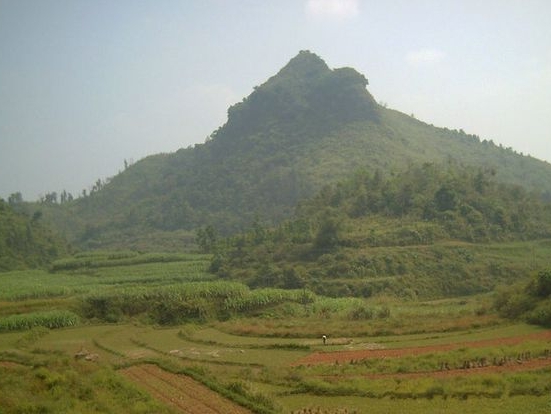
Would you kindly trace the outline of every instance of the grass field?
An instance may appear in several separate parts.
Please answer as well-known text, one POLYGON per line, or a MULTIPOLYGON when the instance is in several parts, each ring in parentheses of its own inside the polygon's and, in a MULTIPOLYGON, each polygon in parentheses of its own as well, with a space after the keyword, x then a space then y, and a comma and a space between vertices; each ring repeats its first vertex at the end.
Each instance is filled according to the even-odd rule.
POLYGON ((548 413, 551 409, 551 334, 543 328, 501 320, 491 309, 492 295, 406 303, 390 297, 330 299, 304 291, 250 290, 244 285, 212 281, 206 256, 150 255, 144 258, 130 253, 117 255, 101 254, 93 265, 93 255, 59 263, 58 270, 0 273, 0 327, 7 321, 29 321, 0 330, 0 412, 165 413, 174 412, 203 413, 205 400, 213 412, 243 412, 266 413, 420 413, 435 412, 458 413, 548 413), (189 316, 175 323, 159 324, 158 316, 181 311, 189 316), (106 312, 87 317, 86 311, 91 299, 106 312), (42 326, 52 320, 72 320, 71 325, 42 326), (194 400, 185 389, 201 389, 199 401, 194 400))

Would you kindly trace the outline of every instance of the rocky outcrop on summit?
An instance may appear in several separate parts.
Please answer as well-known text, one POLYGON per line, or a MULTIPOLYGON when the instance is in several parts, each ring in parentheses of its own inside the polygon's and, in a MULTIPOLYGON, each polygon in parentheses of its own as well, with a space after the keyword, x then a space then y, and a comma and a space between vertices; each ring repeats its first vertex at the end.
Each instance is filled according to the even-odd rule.
POLYGON ((228 109, 228 121, 221 130, 227 135, 231 136, 256 132, 276 124, 289 131, 320 132, 334 129, 345 123, 362 120, 378 120, 378 107, 373 97, 367 90, 368 81, 365 76, 350 67, 331 70, 323 60, 315 54, 308 51, 302 51, 274 76, 261 85, 255 88, 254 92, 241 102, 228 109))

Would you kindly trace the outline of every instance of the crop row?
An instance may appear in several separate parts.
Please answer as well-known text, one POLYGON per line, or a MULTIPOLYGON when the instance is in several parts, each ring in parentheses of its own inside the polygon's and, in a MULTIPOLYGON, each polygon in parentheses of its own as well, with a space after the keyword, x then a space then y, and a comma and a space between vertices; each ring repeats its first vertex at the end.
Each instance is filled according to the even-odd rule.
POLYGON ((317 300, 317 296, 308 290, 300 289, 295 290, 269 289, 250 290, 246 285, 236 282, 218 281, 216 282, 193 282, 153 287, 137 287, 118 289, 110 291, 106 290, 86 295, 82 299, 82 310, 85 317, 116 322, 127 316, 146 315, 156 323, 167 324, 172 324, 191 319, 205 319, 225 317, 234 312, 247 312, 266 308, 287 302, 305 305, 311 304, 317 300))
POLYGON ((303 304, 313 303, 316 299, 316 295, 309 290, 303 289, 288 290, 271 288, 264 288, 266 289, 261 289, 250 291, 246 295, 229 297, 224 301, 224 309, 231 311, 247 311, 254 310, 287 302, 291 302, 303 304))
POLYGON ((72 312, 63 310, 56 310, 54 311, 36 312, 32 313, 11 315, 0 319, 0 332, 4 331, 21 330, 30 329, 39 326, 50 328, 51 329, 78 325, 79 321, 79 317, 72 312))
POLYGON ((214 276, 206 272, 208 261, 196 261, 151 263, 128 266, 110 267, 77 270, 68 272, 53 273, 41 270, 16 271, 0 273, 0 300, 15 301, 29 299, 49 298, 104 291, 137 285, 152 287, 171 284, 213 280, 214 276))
POLYGON ((63 259, 54 262, 51 266, 52 271, 72 270, 86 268, 86 269, 93 268, 124 266, 148 263, 162 263, 186 261, 208 260, 210 256, 206 255, 169 253, 148 253, 144 254, 125 254, 117 255, 117 254, 93 256, 86 255, 63 259))
POLYGON ((234 282, 223 282, 193 282, 159 286, 155 287, 148 286, 118 289, 111 291, 102 291, 84 296, 82 301, 83 313, 87 318, 96 318, 113 322, 119 320, 124 316, 133 316, 141 314, 146 314, 157 323, 168 324, 178 323, 189 318, 207 318, 220 308, 220 304, 227 298, 245 296, 250 289, 242 284, 234 282))
POLYGON ((373 398, 408 399, 419 399, 424 398, 431 399, 435 397, 448 398, 456 398, 460 400, 465 400, 471 397, 498 399, 507 396, 531 395, 541 397, 549 394, 551 390, 551 384, 548 379, 548 373, 541 371, 505 374, 483 374, 466 377, 456 376, 443 379, 429 376, 411 379, 404 381, 393 379, 381 379, 367 381, 363 378, 346 379, 338 381, 315 378, 303 379, 296 384, 294 393, 301 394, 336 397, 336 396, 353 396, 373 398))

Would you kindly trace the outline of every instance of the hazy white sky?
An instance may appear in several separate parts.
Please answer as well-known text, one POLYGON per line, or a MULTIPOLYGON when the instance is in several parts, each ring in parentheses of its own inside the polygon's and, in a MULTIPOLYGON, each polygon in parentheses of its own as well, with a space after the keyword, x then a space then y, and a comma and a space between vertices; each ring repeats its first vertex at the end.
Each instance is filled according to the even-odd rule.
POLYGON ((352 66, 369 78, 369 90, 377 100, 429 123, 471 133, 551 162, 551 0, 385 0, 71 0, 0 0, 0 198, 20 190, 28 201, 48 192, 66 190, 76 195, 100 178, 110 177, 123 168, 124 160, 137 160, 149 154, 172 151, 201 142, 226 120, 226 107, 237 102, 281 68, 303 48, 319 54, 331 68, 352 66))

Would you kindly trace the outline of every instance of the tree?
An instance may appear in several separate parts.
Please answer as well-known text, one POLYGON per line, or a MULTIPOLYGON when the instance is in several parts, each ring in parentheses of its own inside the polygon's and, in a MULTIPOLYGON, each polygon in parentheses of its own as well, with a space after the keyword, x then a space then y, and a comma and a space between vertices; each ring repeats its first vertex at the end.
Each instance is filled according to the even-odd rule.
POLYGON ((12 193, 8 198, 8 204, 14 206, 12 205, 18 204, 23 202, 23 198, 21 192, 15 192, 17 193, 12 193))
POLYGON ((292 267, 283 269, 283 287, 286 289, 297 289, 305 287, 305 279, 301 273, 301 272, 292 267))
POLYGON ((436 207, 439 211, 454 210, 457 204, 457 197, 455 191, 447 185, 443 185, 435 194, 434 199, 436 207))
POLYGON ((47 193, 44 197, 43 202, 47 204, 56 204, 57 202, 57 192, 50 192, 52 193, 47 193))
POLYGON ((216 230, 213 226, 209 225, 204 228, 198 228, 196 235, 196 242, 204 253, 211 253, 215 251, 216 243, 218 238, 216 230))
POLYGON ((548 297, 551 293, 551 270, 543 270, 538 273, 537 280, 537 295, 540 297, 548 297))
POLYGON ((261 221, 257 218, 256 217, 252 225, 253 242, 257 245, 260 244, 266 240, 267 235, 267 231, 260 222, 261 221))
POLYGON ((328 213, 330 214, 324 214, 318 230, 315 237, 314 241, 314 245, 316 249, 325 250, 330 250, 334 248, 339 244, 340 238, 341 224, 341 220, 334 214, 328 213))

